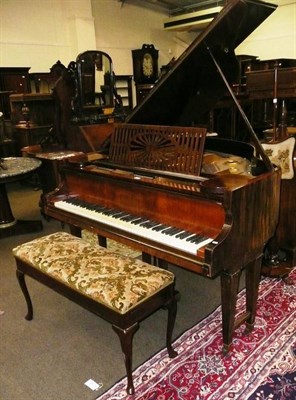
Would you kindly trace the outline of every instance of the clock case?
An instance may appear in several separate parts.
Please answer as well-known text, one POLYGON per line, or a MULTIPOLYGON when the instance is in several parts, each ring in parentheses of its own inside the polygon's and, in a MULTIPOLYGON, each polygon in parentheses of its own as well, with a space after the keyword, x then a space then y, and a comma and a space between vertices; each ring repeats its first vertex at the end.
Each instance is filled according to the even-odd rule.
POLYGON ((155 82, 158 78, 158 50, 155 49, 153 44, 143 44, 141 49, 132 50, 133 66, 133 70, 134 80, 136 84, 151 84, 155 82), (145 76, 143 69, 144 57, 148 53, 152 59, 152 71, 151 75, 145 76))

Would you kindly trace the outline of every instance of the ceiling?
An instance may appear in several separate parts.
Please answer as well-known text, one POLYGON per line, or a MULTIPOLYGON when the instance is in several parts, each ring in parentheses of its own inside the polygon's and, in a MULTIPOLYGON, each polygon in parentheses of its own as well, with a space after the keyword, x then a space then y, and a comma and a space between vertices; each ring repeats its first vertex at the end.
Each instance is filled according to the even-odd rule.
POLYGON ((162 11, 167 12, 169 16, 179 15, 184 13, 188 13, 199 10, 202 10, 210 7, 224 5, 227 0, 119 0, 122 4, 127 3, 133 3, 144 7, 157 9, 161 9, 162 11))

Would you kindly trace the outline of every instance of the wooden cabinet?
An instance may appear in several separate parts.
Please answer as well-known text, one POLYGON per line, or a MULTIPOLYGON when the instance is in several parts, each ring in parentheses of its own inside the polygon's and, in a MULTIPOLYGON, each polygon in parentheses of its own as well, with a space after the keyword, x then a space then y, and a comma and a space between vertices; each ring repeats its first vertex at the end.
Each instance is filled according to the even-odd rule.
POLYGON ((5 119, 10 119, 10 112, 9 95, 13 93, 30 93, 31 91, 29 72, 30 67, 0 67, 0 89, 1 95, 0 97, 1 107, 0 111, 3 112, 5 119))
POLYGON ((48 93, 30 93, 26 94, 14 94, 10 95, 11 121, 13 124, 17 124, 24 119, 22 109, 24 104, 29 108, 29 112, 30 122, 39 125, 52 125, 54 117, 54 103, 53 96, 48 93))
POLYGON ((27 94, 14 94, 10 96, 11 119, 13 135, 16 142, 16 148, 18 153, 20 155, 22 147, 38 144, 50 137, 49 130, 54 124, 54 101, 52 95, 47 93, 29 93, 27 94), (24 104, 28 109, 27 121, 25 121, 23 110, 24 104))
POLYGON ((24 124, 20 124, 15 126, 14 135, 16 151, 17 155, 21 155, 23 148, 29 146, 35 145, 40 143, 44 140, 49 136, 49 132, 50 126, 40 126, 32 124, 28 126, 24 124))

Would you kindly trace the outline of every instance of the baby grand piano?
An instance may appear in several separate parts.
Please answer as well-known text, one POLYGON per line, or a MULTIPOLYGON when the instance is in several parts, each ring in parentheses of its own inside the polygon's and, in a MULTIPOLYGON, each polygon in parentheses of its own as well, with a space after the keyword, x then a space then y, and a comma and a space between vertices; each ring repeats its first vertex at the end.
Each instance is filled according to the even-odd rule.
POLYGON ((206 129, 198 126, 200 116, 210 109, 223 93, 235 76, 237 64, 234 49, 266 18, 275 10, 273 5, 251 0, 234 0, 229 3, 207 29, 189 47, 170 70, 157 84, 140 105, 133 110, 124 123, 116 125, 106 145, 108 152, 105 159, 89 162, 83 159, 69 162, 62 168, 62 185, 46 196, 45 212, 49 216, 69 224, 72 233, 79 234, 82 229, 89 229, 100 237, 110 238, 139 249, 147 260, 171 263, 209 278, 221 277, 223 348, 226 353, 230 347, 234 330, 244 322, 250 331, 254 324, 263 249, 266 243, 275 232, 278 216, 280 181, 280 171, 271 164, 247 119, 252 144, 223 139, 206 137, 206 129), (236 317, 236 300, 240 275, 244 268, 246 272, 246 312, 236 317), (239 174, 233 174, 231 168, 223 169, 220 165, 230 165, 234 163, 248 166, 239 174), (205 160, 209 157, 216 160, 206 165, 205 160))

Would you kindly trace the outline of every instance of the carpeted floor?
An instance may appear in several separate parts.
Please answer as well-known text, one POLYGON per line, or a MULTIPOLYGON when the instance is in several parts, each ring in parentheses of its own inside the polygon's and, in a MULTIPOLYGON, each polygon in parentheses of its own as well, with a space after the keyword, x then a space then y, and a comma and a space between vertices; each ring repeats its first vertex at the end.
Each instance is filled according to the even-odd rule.
MULTIPOLYGON (((25 320, 26 305, 15 276, 15 264, 10 250, 19 244, 37 237, 41 234, 48 234, 63 229, 68 229, 57 222, 43 220, 44 229, 42 233, 21 235, 0 240, 0 310, 4 312, 0 317, 0 400, 93 400, 99 395, 84 384, 89 378, 102 385, 101 392, 106 390, 125 375, 125 369, 118 338, 109 324, 37 282, 29 278, 27 282, 32 298, 34 309, 34 320, 29 322, 25 320)), ((175 338, 214 310, 220 303, 220 279, 210 280, 171 265, 177 279, 177 287, 181 294, 174 334, 175 338)), ((163 348, 165 344, 166 313, 163 309, 144 320, 134 338, 133 367, 137 367, 163 348)), ((14 216, 21 219, 40 218, 38 203, 40 193, 29 186, 12 184, 7 186, 14 216)))
MULTIPOLYGON (((221 311, 220 307, 205 319, 189 330, 174 342, 174 347, 178 354, 177 358, 169 359, 166 349, 161 351, 134 371, 134 381, 136 393, 133 397, 126 395, 126 379, 124 379, 96 400, 150 400, 154 399, 163 400, 228 400, 232 399, 243 400, 295 400, 296 396, 296 267, 291 274, 292 285, 288 285, 283 281, 267 278, 261 282, 260 287, 255 329, 249 335, 245 335, 243 326, 235 332, 232 350, 224 357, 221 352, 221 311)), ((245 300, 244 290, 240 295, 238 303, 238 313, 243 312, 245 300)))

